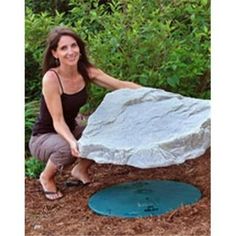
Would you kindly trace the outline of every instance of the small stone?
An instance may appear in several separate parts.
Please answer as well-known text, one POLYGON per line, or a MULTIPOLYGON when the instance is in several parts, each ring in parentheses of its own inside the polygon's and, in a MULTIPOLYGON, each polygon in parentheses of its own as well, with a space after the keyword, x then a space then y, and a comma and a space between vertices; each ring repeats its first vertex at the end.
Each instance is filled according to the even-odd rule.
POLYGON ((61 226, 65 224, 62 222, 60 222, 55 224, 58 226, 61 226))
POLYGON ((108 93, 103 100, 94 113, 89 117, 87 125, 78 143, 81 156, 95 161, 99 163, 109 163, 121 165, 129 165, 141 168, 148 168, 166 166, 183 163, 185 160, 195 158, 201 156, 210 145, 210 101, 206 100, 187 97, 177 94, 164 91, 163 89, 145 88, 135 89, 121 89, 108 93))
POLYGON ((41 229, 43 227, 40 225, 34 225, 34 230, 41 229))

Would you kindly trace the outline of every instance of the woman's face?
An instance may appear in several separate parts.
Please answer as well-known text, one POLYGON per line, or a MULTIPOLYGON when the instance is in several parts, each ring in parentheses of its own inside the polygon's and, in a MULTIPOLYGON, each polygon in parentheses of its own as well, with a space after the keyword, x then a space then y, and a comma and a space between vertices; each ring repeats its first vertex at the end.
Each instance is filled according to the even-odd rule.
POLYGON ((77 65, 80 55, 80 49, 76 41, 73 37, 69 36, 62 36, 59 41, 58 44, 58 46, 56 50, 52 50, 52 53, 54 57, 59 59, 61 66, 62 64, 67 65, 71 65, 69 66, 77 65))

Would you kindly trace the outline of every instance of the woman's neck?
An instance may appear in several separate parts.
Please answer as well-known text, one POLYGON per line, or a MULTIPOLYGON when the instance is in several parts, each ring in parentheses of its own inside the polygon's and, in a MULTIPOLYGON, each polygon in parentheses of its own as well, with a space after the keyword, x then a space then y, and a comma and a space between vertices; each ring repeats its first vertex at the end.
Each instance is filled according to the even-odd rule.
POLYGON ((59 74, 64 78, 68 79, 72 79, 78 76, 78 74, 77 65, 76 67, 72 66, 74 67, 67 67, 59 66, 58 71, 59 74))

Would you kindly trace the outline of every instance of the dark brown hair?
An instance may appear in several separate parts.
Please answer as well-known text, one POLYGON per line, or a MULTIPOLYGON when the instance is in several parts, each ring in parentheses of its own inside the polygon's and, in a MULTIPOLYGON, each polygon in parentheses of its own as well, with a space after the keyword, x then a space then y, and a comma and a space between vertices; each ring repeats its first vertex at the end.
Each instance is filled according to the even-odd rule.
POLYGON ((50 69, 58 66, 58 63, 52 54, 52 50, 56 50, 58 46, 58 43, 61 37, 67 35, 65 36, 70 36, 75 39, 80 49, 80 54, 81 52, 80 58, 77 64, 77 68, 79 73, 82 75, 85 80, 86 84, 89 82, 89 78, 87 70, 88 68, 93 66, 89 61, 86 53, 85 44, 81 38, 72 30, 66 27, 58 26, 57 25, 49 34, 47 40, 47 46, 44 53, 43 66, 43 74, 44 74, 50 69))

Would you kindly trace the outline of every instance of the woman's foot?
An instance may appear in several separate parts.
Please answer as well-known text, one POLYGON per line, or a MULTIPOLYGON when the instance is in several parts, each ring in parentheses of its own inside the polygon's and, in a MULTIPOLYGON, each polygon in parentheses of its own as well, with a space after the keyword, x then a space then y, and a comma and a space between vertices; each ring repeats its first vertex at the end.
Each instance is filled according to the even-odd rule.
POLYGON ((48 200, 55 200, 59 199, 63 197, 63 194, 59 191, 57 191, 56 185, 54 179, 49 179, 45 178, 44 173, 41 173, 40 178, 39 180, 42 187, 43 188, 43 192, 45 196, 48 200))
POLYGON ((91 182, 91 180, 88 173, 88 169, 89 167, 92 163, 92 161, 83 159, 84 160, 86 161, 81 161, 80 159, 80 162, 76 165, 75 165, 71 172, 71 175, 75 178, 81 181, 82 181, 83 184, 87 184, 91 182))

